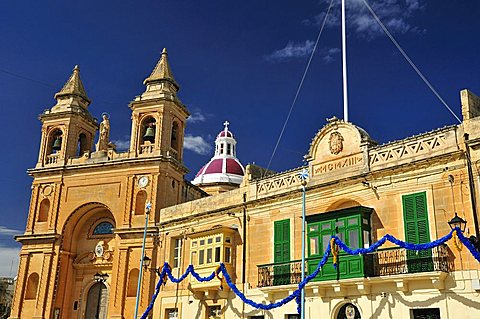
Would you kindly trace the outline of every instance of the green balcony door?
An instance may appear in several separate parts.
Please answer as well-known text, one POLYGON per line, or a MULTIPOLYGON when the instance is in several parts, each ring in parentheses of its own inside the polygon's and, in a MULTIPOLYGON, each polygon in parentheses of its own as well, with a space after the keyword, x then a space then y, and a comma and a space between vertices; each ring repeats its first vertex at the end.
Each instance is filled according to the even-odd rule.
POLYGON ((274 271, 273 285, 283 285, 290 284, 290 219, 275 221, 274 224, 274 262, 275 264, 279 263, 280 265, 274 267, 273 271, 274 271))
MULTIPOLYGON (((419 244, 430 242, 429 227, 427 205, 426 196, 426 192, 421 192, 402 196, 404 219, 405 237, 407 242, 419 244)), ((408 272, 411 273, 433 271, 432 251, 430 250, 417 251, 407 250, 407 262, 408 272)))
MULTIPOLYGON (((348 209, 311 216, 307 224, 308 256, 308 274, 312 273, 316 268, 324 253, 329 244, 332 235, 336 235, 346 244, 353 249, 363 247, 365 242, 365 237, 369 238, 370 226, 369 220, 371 209, 360 207, 348 209)), ((340 251, 338 270, 333 267, 333 257, 331 256, 318 275, 314 280, 334 280, 360 277, 364 277, 364 257, 360 255, 352 256, 340 251)))

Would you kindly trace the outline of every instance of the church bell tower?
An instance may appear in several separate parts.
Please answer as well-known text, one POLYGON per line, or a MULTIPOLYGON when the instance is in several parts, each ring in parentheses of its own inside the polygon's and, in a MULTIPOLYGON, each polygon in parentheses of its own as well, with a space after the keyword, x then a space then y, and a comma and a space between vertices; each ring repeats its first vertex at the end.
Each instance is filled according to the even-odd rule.
POLYGON ((88 107, 91 102, 86 93, 82 82, 80 78, 80 69, 76 65, 71 75, 61 90, 55 94, 56 104, 50 109, 45 110, 39 117, 42 124, 42 132, 39 156, 36 168, 51 166, 59 166, 67 164, 69 158, 79 157, 92 150, 95 133, 98 126, 96 120, 92 117, 88 111, 88 107))
POLYGON ((130 104, 132 112, 132 128, 130 148, 130 157, 140 157, 163 156, 172 158, 181 163, 183 155, 183 146, 184 132, 186 119, 189 115, 188 111, 176 95, 180 87, 175 80, 168 62, 168 55, 166 49, 163 49, 160 59, 151 74, 143 81, 147 88, 141 95, 136 97, 130 104))

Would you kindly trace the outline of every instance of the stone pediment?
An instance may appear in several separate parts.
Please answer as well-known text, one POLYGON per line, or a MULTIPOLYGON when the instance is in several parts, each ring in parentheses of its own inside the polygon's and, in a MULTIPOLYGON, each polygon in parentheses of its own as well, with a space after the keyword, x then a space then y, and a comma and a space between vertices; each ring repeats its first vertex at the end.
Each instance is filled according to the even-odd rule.
POLYGON ((320 130, 313 139, 310 146, 309 152, 306 157, 310 167, 311 177, 332 175, 330 176, 334 176, 353 173, 352 171, 357 171, 369 166, 366 156, 366 146, 374 143, 366 131, 348 122, 345 122, 334 117, 328 120, 330 122, 320 130))

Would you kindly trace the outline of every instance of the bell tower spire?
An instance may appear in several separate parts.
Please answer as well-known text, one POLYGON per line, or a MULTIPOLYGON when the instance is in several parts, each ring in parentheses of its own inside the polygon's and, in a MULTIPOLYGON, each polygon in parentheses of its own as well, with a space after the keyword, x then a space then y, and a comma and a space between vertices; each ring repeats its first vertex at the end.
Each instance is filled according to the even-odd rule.
POLYGON ((54 97, 57 101, 57 104, 52 108, 52 112, 59 111, 63 111, 69 108, 76 107, 80 107, 86 110, 91 102, 87 95, 83 84, 80 77, 80 69, 78 65, 75 65, 72 73, 60 91, 56 93, 54 97))
POLYGON ((160 59, 152 72, 149 77, 144 80, 144 84, 147 85, 147 91, 149 86, 152 86, 156 84, 160 84, 163 82, 168 82, 173 86, 165 86, 164 88, 171 89, 178 93, 179 87, 174 78, 173 73, 168 62, 168 53, 165 47, 162 51, 160 59))
POLYGON ((145 91, 141 95, 136 97, 130 104, 132 112, 132 130, 130 147, 131 157, 142 157, 161 156, 172 158, 181 163, 183 154, 183 144, 184 132, 186 120, 189 115, 187 108, 182 103, 176 94, 180 88, 173 75, 173 73, 168 61, 168 54, 166 49, 164 48, 159 59, 150 75, 143 82, 146 87, 145 91))
POLYGON ((60 91, 55 94, 56 104, 50 109, 45 110, 39 117, 42 124, 42 137, 38 162, 36 167, 55 166, 67 164, 68 159, 81 156, 86 152, 91 151, 95 134, 98 127, 96 120, 91 116, 87 109, 91 102, 87 95, 83 84, 80 77, 80 70, 77 64, 72 73, 60 91))

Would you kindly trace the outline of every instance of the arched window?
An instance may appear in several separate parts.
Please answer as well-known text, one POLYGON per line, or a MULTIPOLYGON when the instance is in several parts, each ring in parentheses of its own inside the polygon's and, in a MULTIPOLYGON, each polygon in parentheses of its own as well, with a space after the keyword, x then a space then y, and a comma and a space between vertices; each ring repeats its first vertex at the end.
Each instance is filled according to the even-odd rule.
POLYGON ((52 131, 49 137, 48 141, 48 145, 47 154, 53 154, 58 152, 62 148, 63 132, 59 129, 54 129, 56 130, 52 131))
POLYGON ((94 235, 106 235, 113 234, 113 230, 114 226, 109 222, 105 222, 107 221, 99 223, 94 229, 93 234, 94 235))
POLYGON ((177 122, 173 122, 171 132, 171 147, 176 150, 178 150, 178 136, 179 126, 177 122))
POLYGON ((147 141, 151 143, 155 143, 156 127, 156 119, 150 116, 146 118, 145 118, 142 123, 141 136, 141 144, 145 144, 147 141))
POLYGON ((134 268, 129 272, 127 290, 127 297, 135 297, 138 283, 139 271, 138 269, 134 268))
POLYGON ((84 152, 88 150, 87 140, 87 136, 83 133, 82 132, 79 136, 78 140, 77 151, 77 155, 79 156, 83 156, 84 152))
POLYGON ((37 292, 38 288, 39 280, 39 275, 36 273, 32 273, 28 278, 26 291, 25 294, 25 299, 36 299, 37 292))
POLYGON ((144 191, 142 190, 138 192, 136 196, 135 207, 135 215, 143 215, 145 212, 145 208, 147 197, 147 193, 144 191))
POLYGON ((38 222, 43 222, 47 221, 50 208, 50 201, 46 198, 42 200, 40 204, 38 214, 38 219, 37 217, 38 222))

